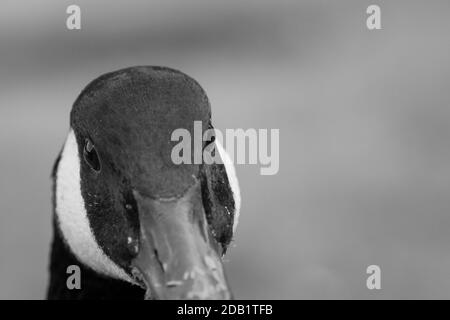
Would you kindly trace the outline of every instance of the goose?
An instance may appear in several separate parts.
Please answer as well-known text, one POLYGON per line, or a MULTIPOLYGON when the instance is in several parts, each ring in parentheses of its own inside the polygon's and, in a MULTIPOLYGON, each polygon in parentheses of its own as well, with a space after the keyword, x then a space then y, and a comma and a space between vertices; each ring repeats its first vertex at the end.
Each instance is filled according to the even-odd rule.
POLYGON ((171 132, 182 127, 193 134, 194 121, 201 121, 204 128, 212 128, 210 104, 205 92, 195 80, 181 72, 167 67, 149 66, 137 66, 122 69, 102 75, 91 82, 82 90, 72 106, 69 133, 53 167, 52 176, 53 236, 50 251, 48 299, 66 299, 70 300, 93 299, 233 299, 224 270, 222 260, 232 239, 238 220, 240 205, 240 192, 233 163, 220 143, 212 138, 202 144, 204 148, 212 143, 223 163, 204 164, 174 164, 170 157, 175 142, 171 140, 171 132), (69 266, 78 266, 80 273, 80 288, 69 288, 67 284, 69 266))

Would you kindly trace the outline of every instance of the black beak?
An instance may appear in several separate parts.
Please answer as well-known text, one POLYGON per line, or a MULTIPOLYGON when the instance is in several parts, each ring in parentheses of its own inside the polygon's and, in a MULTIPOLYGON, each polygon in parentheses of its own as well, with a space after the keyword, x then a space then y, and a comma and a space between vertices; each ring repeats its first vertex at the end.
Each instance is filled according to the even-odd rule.
POLYGON ((231 294, 229 290, 220 257, 221 249, 211 234, 206 219, 202 202, 200 184, 196 183, 183 197, 175 199, 153 199, 143 196, 135 190, 134 194, 138 205, 140 224, 140 243, 138 255, 132 262, 135 271, 145 284, 147 289, 145 299, 231 299, 231 294))

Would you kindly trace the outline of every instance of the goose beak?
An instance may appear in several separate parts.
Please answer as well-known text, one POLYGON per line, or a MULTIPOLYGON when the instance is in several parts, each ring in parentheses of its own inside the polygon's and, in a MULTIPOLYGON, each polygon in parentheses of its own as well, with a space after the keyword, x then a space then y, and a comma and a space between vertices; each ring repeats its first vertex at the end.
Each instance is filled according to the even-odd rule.
POLYGON ((135 191, 134 193, 138 206, 140 222, 140 242, 139 251, 132 263, 135 276, 141 279, 146 287, 146 299, 231 299, 232 296, 227 283, 220 257, 221 249, 212 236, 207 224, 202 202, 200 186, 197 182, 183 197, 175 199, 161 199, 157 200, 146 197, 135 191))

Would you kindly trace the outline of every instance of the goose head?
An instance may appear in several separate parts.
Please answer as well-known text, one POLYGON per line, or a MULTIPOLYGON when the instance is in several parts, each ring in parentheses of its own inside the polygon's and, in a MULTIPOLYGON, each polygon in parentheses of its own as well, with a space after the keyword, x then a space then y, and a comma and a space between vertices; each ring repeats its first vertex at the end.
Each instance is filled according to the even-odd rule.
POLYGON ((232 238, 239 210, 239 191, 233 167, 219 143, 211 140, 204 143, 203 147, 213 143, 225 164, 175 164, 171 157, 173 147, 177 142, 170 139, 174 130, 182 128, 194 135, 194 121, 201 121, 203 130, 211 127, 211 109, 206 94, 194 80, 181 72, 167 68, 142 66, 129 68, 106 74, 92 81, 81 93, 73 105, 70 120, 70 130, 57 166, 55 196, 57 225, 68 247, 79 261, 102 276, 115 278, 143 287, 146 291, 145 297, 156 299, 228 299, 232 297, 221 260, 232 238))

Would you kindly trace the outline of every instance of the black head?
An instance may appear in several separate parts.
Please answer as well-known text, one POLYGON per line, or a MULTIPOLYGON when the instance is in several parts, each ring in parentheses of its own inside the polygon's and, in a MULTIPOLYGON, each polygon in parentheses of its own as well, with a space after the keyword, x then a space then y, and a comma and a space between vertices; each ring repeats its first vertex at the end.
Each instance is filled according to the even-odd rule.
MULTIPOLYGON (((132 67, 103 75, 92 82, 83 90, 75 102, 71 114, 71 132, 61 156, 61 162, 57 171, 57 210, 59 223, 68 244, 81 261, 100 272, 144 285, 149 296, 160 298, 230 298, 219 256, 224 253, 232 237, 236 205, 225 166, 220 164, 191 164, 175 164, 172 159, 172 150, 179 141, 172 141, 172 133, 177 129, 186 129, 194 138, 194 121, 201 121, 203 130, 211 128, 211 109, 205 92, 193 79, 178 71, 159 67, 132 67), (79 198, 68 195, 79 186, 86 221, 90 230, 72 230, 81 227, 83 217, 73 220, 77 210, 71 204, 79 198), (92 237, 98 247, 96 252, 86 248, 93 244, 80 236, 92 237), (72 158, 71 152, 77 153, 78 167, 72 158), (101 262, 94 261, 99 253, 101 262)), ((205 141, 201 147, 205 147, 211 142, 205 141)))

